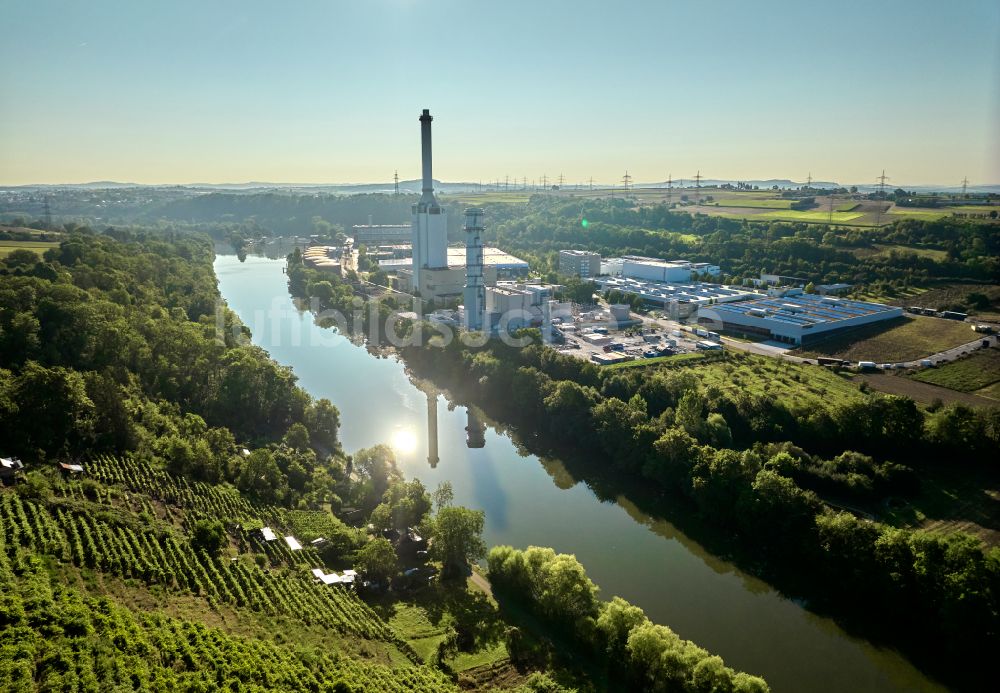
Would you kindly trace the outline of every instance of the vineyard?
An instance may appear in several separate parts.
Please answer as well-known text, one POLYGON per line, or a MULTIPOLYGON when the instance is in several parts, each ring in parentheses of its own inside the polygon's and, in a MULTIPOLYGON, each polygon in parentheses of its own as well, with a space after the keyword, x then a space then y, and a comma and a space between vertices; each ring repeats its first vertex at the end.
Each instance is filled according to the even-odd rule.
POLYGON ((290 619, 346 636, 388 643, 416 665, 421 661, 399 635, 351 590, 314 583, 309 567, 324 567, 318 552, 310 546, 294 552, 281 540, 266 542, 248 528, 266 524, 324 532, 340 523, 326 513, 295 513, 251 504, 234 490, 188 482, 134 459, 103 457, 87 463, 87 478, 62 481, 44 500, 8 491, 0 492, 0 571, 5 597, 0 606, 0 647, 4 652, 0 666, 0 690, 33 690, 33 681, 51 681, 52 689, 97 690, 125 683, 129 688, 163 690, 176 686, 206 689, 224 686, 234 678, 267 690, 333 690, 334 681, 348 681, 351 691, 440 690, 447 687, 437 672, 423 666, 408 666, 399 670, 356 661, 330 652, 296 651, 252 639, 239 640, 199 624, 153 615, 138 615, 107 601, 46 586, 47 577, 40 565, 103 573, 135 584, 203 598, 211 608, 220 606, 290 619), (212 556, 190 544, 190 528, 200 518, 222 518, 233 550, 212 556), (12 586, 25 584, 29 593, 11 595, 12 586), (74 623, 48 627, 45 623, 61 624, 69 612, 74 623), (47 640, 54 634, 61 634, 58 648, 47 640))
MULTIPOLYGON (((15 692, 39 690, 93 691, 119 689, 150 691, 192 690, 333 691, 437 691, 453 689, 441 673, 428 667, 391 668, 308 648, 281 646, 265 640, 235 637, 201 624, 152 614, 136 614, 105 599, 87 596, 52 581, 29 551, 0 537, 0 581, 5 586, 0 611, 0 690, 15 692)), ((46 537, 54 541, 55 523, 47 523, 29 507, 5 503, 4 528, 17 527, 19 537, 46 537), (10 510, 19 516, 18 525, 8 525, 10 510)))

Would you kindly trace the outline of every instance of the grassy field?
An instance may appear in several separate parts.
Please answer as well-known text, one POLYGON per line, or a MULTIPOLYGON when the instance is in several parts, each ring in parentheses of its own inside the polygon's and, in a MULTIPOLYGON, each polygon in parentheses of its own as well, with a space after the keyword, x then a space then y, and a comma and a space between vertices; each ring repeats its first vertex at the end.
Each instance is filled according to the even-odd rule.
POLYGON ((47 250, 58 245, 58 242, 38 241, 6 241, 0 240, 0 259, 5 258, 11 253, 16 250, 28 250, 40 256, 47 250))
POLYGON ((917 209, 901 207, 894 207, 888 211, 890 215, 899 216, 923 220, 934 220, 949 216, 951 212, 947 210, 937 209, 917 209))
POLYGON ((731 394, 746 393, 771 396, 781 399, 791 410, 805 412, 826 408, 834 404, 858 398, 862 395, 857 387, 848 378, 818 366, 795 363, 758 355, 730 352, 726 360, 703 364, 693 364, 687 371, 695 374, 705 387, 716 387, 731 394))
POLYGON ((855 210, 860 207, 860 203, 852 201, 846 203, 842 203, 834 207, 834 212, 850 212, 855 210))
POLYGON ((962 392, 974 392, 1000 382, 1000 349, 985 349, 965 358, 951 362, 935 368, 922 371, 912 376, 916 380, 937 385, 962 392))
POLYGON ((993 400, 995 400, 1000 404, 1000 380, 975 392, 976 395, 993 400))
POLYGON ((724 207, 758 208, 767 209, 790 209, 791 205, 793 201, 788 199, 765 199, 741 198, 726 198, 715 200, 716 205, 724 207))
POLYGON ((436 583, 407 598, 406 602, 387 600, 374 607, 426 663, 433 662, 439 645, 445 638, 452 627, 477 630, 477 637, 469 651, 461 651, 447 663, 454 671, 459 672, 489 664, 497 664, 509 658, 503 639, 504 624, 499 615, 496 603, 470 580, 465 591, 460 587, 436 583))
POLYGON ((869 325, 832 336, 819 343, 810 345, 802 351, 801 356, 829 356, 851 361, 871 360, 878 362, 895 362, 912 361, 973 341, 976 336, 967 323, 927 317, 904 317, 898 319, 869 325))

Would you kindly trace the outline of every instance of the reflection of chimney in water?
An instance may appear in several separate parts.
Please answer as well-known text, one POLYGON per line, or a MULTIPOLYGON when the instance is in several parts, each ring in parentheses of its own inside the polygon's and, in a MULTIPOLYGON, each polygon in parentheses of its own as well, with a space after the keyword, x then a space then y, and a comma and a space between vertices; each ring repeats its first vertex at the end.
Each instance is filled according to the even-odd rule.
POLYGON ((436 468, 439 461, 438 450, 438 433, 437 410, 437 396, 435 393, 427 392, 427 401, 428 411, 427 415, 428 423, 428 462, 431 468, 436 468))
POLYGON ((466 428, 467 434, 467 448, 483 448, 485 445, 485 426, 478 418, 470 406, 467 410, 467 424, 466 428))

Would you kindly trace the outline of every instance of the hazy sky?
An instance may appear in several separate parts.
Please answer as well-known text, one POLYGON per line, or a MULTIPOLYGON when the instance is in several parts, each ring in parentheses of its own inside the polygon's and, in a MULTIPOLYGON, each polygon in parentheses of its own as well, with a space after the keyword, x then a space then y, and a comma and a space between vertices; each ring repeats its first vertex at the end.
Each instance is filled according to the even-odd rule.
POLYGON ((691 178, 697 170, 711 178, 781 178, 871 182, 883 168, 896 184, 1000 183, 1000 4, 995 0, 824 2, 585 1, 359 0, 355 2, 294 0, 0 1, 0 184, 110 180, 138 182, 366 182, 419 177, 419 110, 429 108, 434 116, 435 178, 453 181, 566 175, 566 182, 619 180, 627 168, 637 181, 691 178))

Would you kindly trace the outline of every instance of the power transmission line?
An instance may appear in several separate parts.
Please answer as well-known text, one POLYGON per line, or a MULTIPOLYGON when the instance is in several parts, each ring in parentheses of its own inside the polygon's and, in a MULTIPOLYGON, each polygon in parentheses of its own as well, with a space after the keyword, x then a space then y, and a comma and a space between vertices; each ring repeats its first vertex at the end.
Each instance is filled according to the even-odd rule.
POLYGON ((624 184, 624 191, 627 196, 627 194, 629 189, 629 185, 632 179, 627 170, 626 170, 622 180, 624 184))
POLYGON ((700 185, 702 178, 699 170, 696 174, 695 178, 696 188, 696 202, 700 203, 701 198, 700 197, 700 185))
POLYGON ((668 174, 667 185, 667 201, 668 207, 672 204, 672 185, 673 183, 672 178, 672 174, 668 174))
POLYGON ((399 194, 399 182, 398 169, 394 174, 394 193, 397 197, 399 194))
POLYGON ((968 177, 964 177, 962 181, 962 194, 963 198, 967 197, 967 187, 969 182, 967 178, 968 177))
POLYGON ((562 189, 564 181, 564 177, 562 173, 560 173, 559 178, 559 188, 562 189))
POLYGON ((885 184, 888 178, 885 174, 884 168, 881 176, 877 177, 879 190, 879 195, 884 197, 885 191, 885 184))

